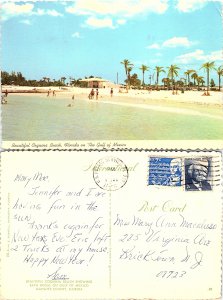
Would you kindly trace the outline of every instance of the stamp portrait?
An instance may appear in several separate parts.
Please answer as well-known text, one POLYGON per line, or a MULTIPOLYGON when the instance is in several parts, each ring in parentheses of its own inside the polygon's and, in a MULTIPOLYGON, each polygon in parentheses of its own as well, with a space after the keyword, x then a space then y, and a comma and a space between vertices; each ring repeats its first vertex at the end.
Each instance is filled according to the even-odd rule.
POLYGON ((181 186, 182 178, 182 163, 181 158, 151 157, 149 161, 149 173, 148 184, 150 185, 171 186, 181 186))
POLYGON ((188 191, 208 191, 212 190, 211 179, 211 158, 205 157, 201 157, 199 158, 186 158, 184 163, 185 167, 185 190, 188 191))

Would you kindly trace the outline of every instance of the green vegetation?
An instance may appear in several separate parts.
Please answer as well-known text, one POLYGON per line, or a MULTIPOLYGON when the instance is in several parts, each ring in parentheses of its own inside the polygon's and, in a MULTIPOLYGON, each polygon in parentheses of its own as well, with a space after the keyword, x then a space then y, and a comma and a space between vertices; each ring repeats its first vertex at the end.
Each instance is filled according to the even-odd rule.
POLYGON ((144 76, 145 72, 149 70, 149 66, 148 68, 147 66, 142 64, 143 65, 139 68, 142 72, 143 78, 142 83, 143 87, 145 84, 144 80, 144 76))
POLYGON ((209 90, 209 84, 210 70, 215 69, 215 67, 214 62, 207 62, 203 64, 201 68, 201 69, 205 69, 207 76, 207 94, 209 90))
MULTIPOLYGON (((80 78, 76 80, 74 78, 70 77, 69 78, 69 82, 66 82, 67 77, 61 77, 61 78, 57 80, 55 79, 51 79, 47 77, 44 77, 40 80, 28 80, 23 76, 21 72, 16 72, 12 71, 11 73, 5 72, 7 71, 2 71, 1 74, 1 84, 4 85, 8 85, 29 86, 38 87, 55 86, 59 86, 61 87, 69 85, 81 87, 86 87, 88 83, 84 82, 80 82, 81 78, 80 78)), ((89 78, 93 78, 92 74, 89 78)))
MULTIPOLYGON (((143 64, 141 66, 139 69, 142 73, 142 82, 138 77, 137 73, 132 73, 134 70, 134 66, 128 59, 124 59, 121 63, 124 67, 126 77, 125 81, 127 92, 130 87, 135 88, 146 88, 148 87, 159 90, 159 88, 168 89, 180 88, 181 89, 195 89, 199 90, 205 86, 205 81, 203 76, 200 76, 196 70, 190 69, 184 72, 185 78, 183 77, 178 78, 179 76, 180 68, 176 65, 172 65, 167 68, 167 77, 162 78, 162 84, 159 83, 160 79, 160 73, 166 73, 163 66, 156 66, 154 70, 155 80, 154 84, 151 84, 151 79, 149 84, 145 84, 145 72, 152 69, 150 67, 143 64), (190 80, 193 79, 193 82, 190 80)), ((58 79, 52 79, 48 77, 44 77, 39 80, 27 80, 21 72, 17 72, 13 71, 10 73, 2 70, 1 75, 1 84, 4 85, 32 86, 35 87, 58 86, 62 87, 64 86, 87 87, 87 83, 81 81, 81 78, 77 79, 71 77, 67 78, 63 76, 58 79)), ((220 90, 221 86, 221 78, 223 75, 223 66, 216 67, 214 62, 207 62, 202 65, 200 69, 204 70, 206 74, 206 83, 207 93, 209 89, 213 90, 220 90), (218 78, 218 85, 216 85, 212 78, 210 82, 210 72, 213 71, 217 72, 218 78)), ((96 77, 92 75, 84 79, 96 77)))
POLYGON ((223 66, 219 66, 216 70, 218 75, 219 85, 219 90, 220 92, 221 80, 221 76, 223 76, 223 66))
MULTIPOLYGON (((194 89, 200 90, 204 86, 205 82, 204 77, 199 75, 197 71, 193 69, 189 69, 184 72, 185 78, 181 78, 177 79, 179 77, 180 67, 174 64, 173 64, 168 67, 167 77, 162 78, 163 88, 168 90, 170 89, 174 90, 176 88, 181 88, 183 91, 185 88, 189 90, 194 89), (193 79, 193 82, 190 80, 193 79)), ((126 78, 125 82, 127 91, 130 86, 137 88, 149 86, 154 89, 158 90, 160 86, 159 83, 159 77, 161 72, 165 73, 166 72, 162 66, 155 66, 155 72, 156 76, 155 85, 145 84, 144 76, 146 71, 150 70, 150 67, 142 64, 140 68, 139 68, 142 72, 142 80, 141 85, 137 75, 135 72, 132 76, 131 73, 133 71, 134 65, 127 59, 125 59, 120 63, 124 65, 125 70, 126 78)), ((221 78, 223 75, 223 66, 215 67, 215 62, 207 62, 202 65, 200 69, 204 69, 207 75, 206 79, 207 85, 207 93, 210 85, 211 90, 216 90, 216 86, 214 82, 209 83, 210 71, 213 70, 217 72, 219 81, 218 89, 220 92, 221 82, 221 78)))

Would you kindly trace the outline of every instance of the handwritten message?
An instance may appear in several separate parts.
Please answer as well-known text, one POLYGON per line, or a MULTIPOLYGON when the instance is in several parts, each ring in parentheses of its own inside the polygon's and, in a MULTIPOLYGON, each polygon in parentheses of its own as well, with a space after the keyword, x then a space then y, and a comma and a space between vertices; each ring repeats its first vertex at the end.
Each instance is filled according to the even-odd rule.
POLYGON ((13 178, 13 184, 17 187, 18 194, 13 194, 11 201, 11 222, 9 255, 20 253, 20 258, 23 264, 34 270, 44 269, 45 280, 73 280, 72 273, 70 266, 74 267, 76 271, 85 269, 87 273, 88 267, 110 266, 110 273, 113 264, 127 265, 134 263, 152 266, 151 276, 162 279, 170 279, 183 278, 196 271, 203 268, 207 261, 211 250, 214 246, 212 241, 218 225, 199 216, 194 220, 187 214, 188 206, 184 203, 177 207, 173 206, 171 200, 164 199, 159 205, 150 205, 147 201, 135 207, 135 209, 124 214, 120 212, 118 206, 111 206, 110 199, 111 195, 106 191, 93 185, 89 187, 84 186, 66 185, 66 183, 56 182, 46 174, 40 171, 30 175, 16 174, 13 178))
POLYGON ((11 206, 13 225, 11 232, 11 253, 16 252, 22 253, 22 259, 24 264, 34 269, 44 268, 51 271, 46 273, 46 279, 59 280, 66 280, 70 279, 70 274, 66 274, 64 266, 72 265, 76 268, 85 268, 96 262, 106 260, 108 256, 108 241, 110 237, 108 230, 108 216, 102 213, 107 210, 106 192, 94 187, 72 187, 72 189, 66 189, 63 185, 54 183, 49 176, 40 172, 30 175, 16 174, 13 180, 15 185, 20 188, 20 194, 13 199, 11 206))

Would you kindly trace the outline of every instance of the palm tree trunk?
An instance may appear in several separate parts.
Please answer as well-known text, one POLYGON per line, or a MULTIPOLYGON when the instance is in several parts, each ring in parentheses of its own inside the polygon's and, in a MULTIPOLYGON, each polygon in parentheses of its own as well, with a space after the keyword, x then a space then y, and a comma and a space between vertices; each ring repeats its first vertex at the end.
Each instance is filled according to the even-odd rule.
POLYGON ((207 93, 209 90, 209 68, 207 71, 207 93))

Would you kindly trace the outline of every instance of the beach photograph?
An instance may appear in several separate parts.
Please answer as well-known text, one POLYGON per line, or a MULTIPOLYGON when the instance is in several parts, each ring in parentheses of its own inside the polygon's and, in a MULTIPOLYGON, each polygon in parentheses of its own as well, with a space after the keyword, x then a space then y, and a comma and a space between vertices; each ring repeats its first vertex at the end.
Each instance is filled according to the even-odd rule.
POLYGON ((2 141, 64 141, 89 140, 223 140, 223 111, 222 80, 223 72, 222 49, 222 1, 202 0, 118 0, 74 0, 72 1, 26 1, 20 2, 4 1, 1 10, 1 25, 2 29, 1 42, 1 95, 2 141))

